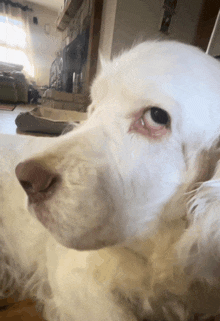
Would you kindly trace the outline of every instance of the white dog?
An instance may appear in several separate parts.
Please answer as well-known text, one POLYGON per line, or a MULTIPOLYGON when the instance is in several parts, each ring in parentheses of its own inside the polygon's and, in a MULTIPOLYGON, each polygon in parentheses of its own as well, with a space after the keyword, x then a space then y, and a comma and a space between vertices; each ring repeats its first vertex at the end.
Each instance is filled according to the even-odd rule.
POLYGON ((213 58, 190 46, 174 42, 148 42, 139 45, 112 61, 104 62, 102 70, 95 80, 91 91, 92 103, 89 109, 89 118, 83 125, 66 135, 55 139, 1 136, 1 211, 0 224, 1 260, 0 279, 2 296, 17 294, 34 297, 44 306, 43 313, 47 321, 101 321, 188 320, 196 314, 206 316, 220 314, 220 167, 218 163, 220 155, 219 147, 220 127, 220 63, 213 58), (13 172, 15 167, 18 180, 13 172))

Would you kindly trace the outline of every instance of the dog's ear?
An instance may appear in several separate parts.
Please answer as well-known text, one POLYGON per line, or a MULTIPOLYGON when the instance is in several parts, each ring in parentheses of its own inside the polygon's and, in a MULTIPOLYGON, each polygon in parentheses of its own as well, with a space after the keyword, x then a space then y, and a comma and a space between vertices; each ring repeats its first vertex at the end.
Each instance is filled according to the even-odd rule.
MULTIPOLYGON (((218 138, 206 149, 201 150, 200 152, 195 159, 196 167, 196 174, 192 182, 191 183, 188 191, 192 190, 193 189, 200 184, 207 181, 211 179, 215 173, 219 165, 220 155, 220 138, 218 138)), ((195 168, 195 163, 194 166, 195 168)))
POLYGON ((177 243, 177 251, 180 262, 186 272, 190 274, 194 278, 203 278, 211 283, 216 282, 216 278, 220 278, 220 147, 220 142, 216 141, 208 151, 204 152, 200 159, 202 164, 199 164, 198 183, 201 185, 191 194, 191 198, 188 203, 187 212, 188 227, 183 235, 177 243))

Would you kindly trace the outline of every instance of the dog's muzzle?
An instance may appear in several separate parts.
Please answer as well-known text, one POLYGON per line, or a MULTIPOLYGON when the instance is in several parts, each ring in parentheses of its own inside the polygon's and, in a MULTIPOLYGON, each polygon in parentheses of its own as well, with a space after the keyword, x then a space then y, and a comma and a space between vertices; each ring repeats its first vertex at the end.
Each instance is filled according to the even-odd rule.
POLYGON ((29 198, 29 203, 35 203, 44 200, 52 195, 57 185, 60 180, 60 176, 57 174, 55 174, 43 166, 35 160, 28 160, 18 164, 15 170, 16 175, 20 183, 24 190, 27 194, 29 198))

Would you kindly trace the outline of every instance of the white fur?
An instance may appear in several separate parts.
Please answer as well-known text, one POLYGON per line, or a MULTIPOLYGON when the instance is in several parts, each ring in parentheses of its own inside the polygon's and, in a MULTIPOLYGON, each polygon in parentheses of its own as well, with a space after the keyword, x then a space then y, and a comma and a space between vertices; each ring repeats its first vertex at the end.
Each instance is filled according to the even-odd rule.
POLYGON ((89 118, 83 125, 64 136, 55 139, 2 136, 0 165, 1 195, 0 239, 2 251, 0 275, 2 297, 18 291, 21 295, 35 297, 44 307, 44 317, 49 321, 134 321, 147 319, 158 320, 187 320, 195 314, 214 315, 219 312, 220 304, 220 181, 220 174, 218 141, 220 134, 220 63, 191 46, 173 42, 148 42, 139 45, 111 61, 105 63, 103 69, 94 81, 91 91, 92 103, 89 109, 89 118), (33 204, 27 208, 27 196, 15 178, 14 167, 23 159, 31 158, 60 175, 62 179, 52 196, 37 206, 33 204), (153 105, 169 112, 171 122, 164 135, 155 138, 129 130, 138 112, 153 105), (34 216, 47 216, 47 230, 34 216))

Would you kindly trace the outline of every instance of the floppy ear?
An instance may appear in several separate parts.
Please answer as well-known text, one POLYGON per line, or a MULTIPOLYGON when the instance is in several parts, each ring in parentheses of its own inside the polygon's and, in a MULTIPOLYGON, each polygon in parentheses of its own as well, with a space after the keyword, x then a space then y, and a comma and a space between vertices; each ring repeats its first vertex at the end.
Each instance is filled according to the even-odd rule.
MULTIPOLYGON (((187 218, 189 223, 188 227, 179 241, 177 245, 177 251, 180 263, 184 268, 186 273, 191 274, 193 278, 204 278, 210 283, 216 282, 216 278, 220 278, 220 160, 215 163, 214 175, 210 179, 202 183, 191 199, 188 204, 187 218)), ((216 152, 218 156, 218 149, 216 152)))

